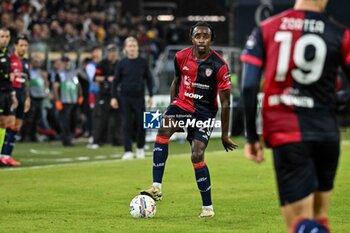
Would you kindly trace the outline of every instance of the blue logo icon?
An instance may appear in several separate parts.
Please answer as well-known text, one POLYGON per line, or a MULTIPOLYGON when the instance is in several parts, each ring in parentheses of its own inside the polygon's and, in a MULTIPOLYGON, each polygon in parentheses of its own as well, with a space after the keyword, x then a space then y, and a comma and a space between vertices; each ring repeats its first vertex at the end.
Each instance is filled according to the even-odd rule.
POLYGON ((143 125, 144 129, 155 129, 160 128, 161 116, 163 114, 161 114, 158 109, 156 112, 144 112, 144 116, 143 121, 144 119, 144 123, 143 125))

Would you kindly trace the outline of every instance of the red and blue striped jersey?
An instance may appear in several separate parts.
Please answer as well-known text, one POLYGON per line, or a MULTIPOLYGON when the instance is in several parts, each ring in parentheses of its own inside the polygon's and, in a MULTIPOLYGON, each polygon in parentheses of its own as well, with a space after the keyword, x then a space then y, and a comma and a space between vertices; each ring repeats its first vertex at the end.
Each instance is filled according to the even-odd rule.
POLYGON ((218 92, 222 90, 229 90, 231 86, 230 75, 227 64, 224 60, 216 51, 212 50, 207 58, 203 61, 197 61, 193 54, 193 48, 187 48, 176 53, 174 62, 175 66, 175 76, 181 78, 181 83, 180 83, 178 96, 173 100, 172 104, 174 104, 188 112, 201 114, 208 117, 212 117, 216 115, 218 109, 217 96, 218 92))
POLYGON ((350 75, 350 31, 334 22, 323 14, 317 12, 293 9, 285 11, 262 22, 251 34, 242 53, 241 60, 260 67, 264 69, 263 82, 263 90, 264 94, 262 111, 263 123, 263 135, 267 144, 271 146, 276 146, 291 142, 308 141, 339 140, 339 132, 335 115, 336 99, 335 93, 336 85, 336 79, 339 67, 343 67, 346 73, 350 75))
POLYGON ((28 63, 26 59, 21 59, 17 56, 15 54, 11 54, 10 58, 11 60, 11 73, 13 73, 13 78, 12 85, 14 88, 23 89, 26 87, 25 82, 28 81, 29 77, 29 67, 28 63))

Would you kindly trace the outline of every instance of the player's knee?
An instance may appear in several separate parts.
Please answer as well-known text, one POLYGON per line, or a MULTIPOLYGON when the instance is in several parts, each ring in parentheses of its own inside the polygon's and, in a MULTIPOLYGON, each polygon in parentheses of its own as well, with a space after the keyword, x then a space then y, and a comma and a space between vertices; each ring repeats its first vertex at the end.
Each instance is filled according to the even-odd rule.
POLYGON ((22 124, 22 121, 16 121, 14 128, 15 130, 19 131, 22 126, 23 122, 22 124))
POLYGON ((192 148, 192 155, 191 157, 192 163, 198 163, 203 161, 204 159, 204 150, 200 148, 192 148))

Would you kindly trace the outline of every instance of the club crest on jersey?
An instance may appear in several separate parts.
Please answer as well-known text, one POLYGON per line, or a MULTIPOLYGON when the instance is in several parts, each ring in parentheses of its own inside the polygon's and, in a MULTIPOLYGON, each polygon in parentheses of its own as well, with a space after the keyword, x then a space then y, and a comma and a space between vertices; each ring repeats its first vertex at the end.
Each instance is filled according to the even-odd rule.
POLYGON ((207 77, 211 76, 211 75, 213 71, 212 69, 208 68, 206 68, 205 73, 207 77))

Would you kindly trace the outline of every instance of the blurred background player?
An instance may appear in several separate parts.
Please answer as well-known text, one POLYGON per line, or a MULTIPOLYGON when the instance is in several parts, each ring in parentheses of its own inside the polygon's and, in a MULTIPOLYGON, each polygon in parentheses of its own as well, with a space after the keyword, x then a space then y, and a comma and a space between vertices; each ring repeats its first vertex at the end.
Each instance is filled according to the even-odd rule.
POLYGON ((315 229, 319 222, 323 227, 323 231, 330 232, 328 220, 328 210, 339 158, 339 131, 335 114, 336 104, 336 80, 339 65, 343 67, 345 72, 350 76, 350 31, 342 27, 330 20, 322 13, 327 5, 328 0, 297 0, 293 9, 288 10, 265 21, 253 31, 247 42, 241 58, 244 63, 243 76, 243 88, 242 95, 244 103, 246 134, 247 142, 245 146, 245 155, 250 159, 259 163, 263 161, 263 152, 262 145, 256 132, 256 125, 255 121, 257 100, 262 70, 264 70, 263 104, 262 108, 263 128, 263 136, 267 146, 272 147, 274 164, 278 187, 281 209, 289 232, 302 232, 294 228, 300 224, 314 224, 315 229))
POLYGON ((1 153, 4 161, 5 160, 8 166, 19 166, 20 162, 17 161, 12 158, 12 154, 16 141, 16 136, 19 131, 21 127, 23 122, 24 112, 28 111, 30 107, 29 84, 30 75, 29 72, 29 65, 27 59, 24 57, 28 51, 29 43, 29 39, 25 36, 19 36, 15 39, 14 52, 10 57, 11 59, 11 71, 13 75, 13 79, 12 83, 13 89, 16 93, 16 97, 18 102, 17 108, 13 109, 11 114, 8 118, 8 123, 6 129, 6 135, 3 147, 1 153))
POLYGON ((153 87, 153 78, 151 74, 147 60, 139 56, 139 50, 138 41, 133 37, 129 37, 125 39, 124 46, 124 51, 127 56, 118 62, 112 88, 112 93, 111 106, 116 109, 120 107, 122 112, 123 120, 124 154, 122 159, 133 159, 134 155, 132 151, 132 131, 133 127, 132 123, 132 119, 136 119, 137 130, 136 138, 137 142, 136 157, 141 159, 145 157, 144 147, 145 143, 145 130, 143 127, 143 114, 145 110, 145 85, 147 86, 148 94, 149 96, 147 102, 148 107, 152 105, 153 87))
MULTIPOLYGON (((175 68, 175 77, 171 86, 171 103, 164 115, 162 120, 168 127, 161 125, 158 131, 154 147, 153 162, 153 183, 150 189, 142 191, 141 194, 149 195, 156 200, 162 200, 162 195, 161 188, 165 165, 168 155, 168 144, 171 136, 181 128, 175 124, 180 120, 194 119, 203 122, 215 118, 218 109, 217 100, 217 94, 219 94, 221 105, 221 117, 222 143, 226 151, 231 150, 238 146, 231 141, 228 135, 230 104, 230 89, 231 87, 229 71, 226 63, 218 53, 210 48, 210 46, 214 38, 214 32, 211 26, 204 22, 199 22, 190 29, 190 36, 193 46, 176 53, 174 62, 175 68)), ((211 217, 215 215, 212 204, 211 195, 211 187, 209 170, 204 160, 204 155, 213 127, 210 126, 201 128, 195 127, 188 127, 187 132, 187 138, 191 146, 192 152, 191 158, 195 173, 197 183, 202 199, 202 209, 199 217, 211 217)))
POLYGON ((117 46, 113 44, 109 44, 106 48, 107 52, 107 57, 97 64, 94 81, 99 90, 95 95, 95 106, 93 112, 93 138, 94 144, 88 146, 94 150, 109 140, 113 145, 121 144, 120 139, 122 132, 120 131, 121 116, 120 109, 116 109, 112 108, 110 104, 111 100, 111 88, 117 63, 119 58, 119 52, 117 46))
MULTIPOLYGON (((12 86, 11 69, 11 60, 8 54, 7 46, 9 45, 10 39, 10 31, 6 28, 0 28, 0 147, 2 148, 4 142, 9 115, 11 114, 11 110, 15 109, 18 104, 15 90, 14 92, 12 86)), ((0 155, 0 166, 7 165, 7 159, 0 155)))

